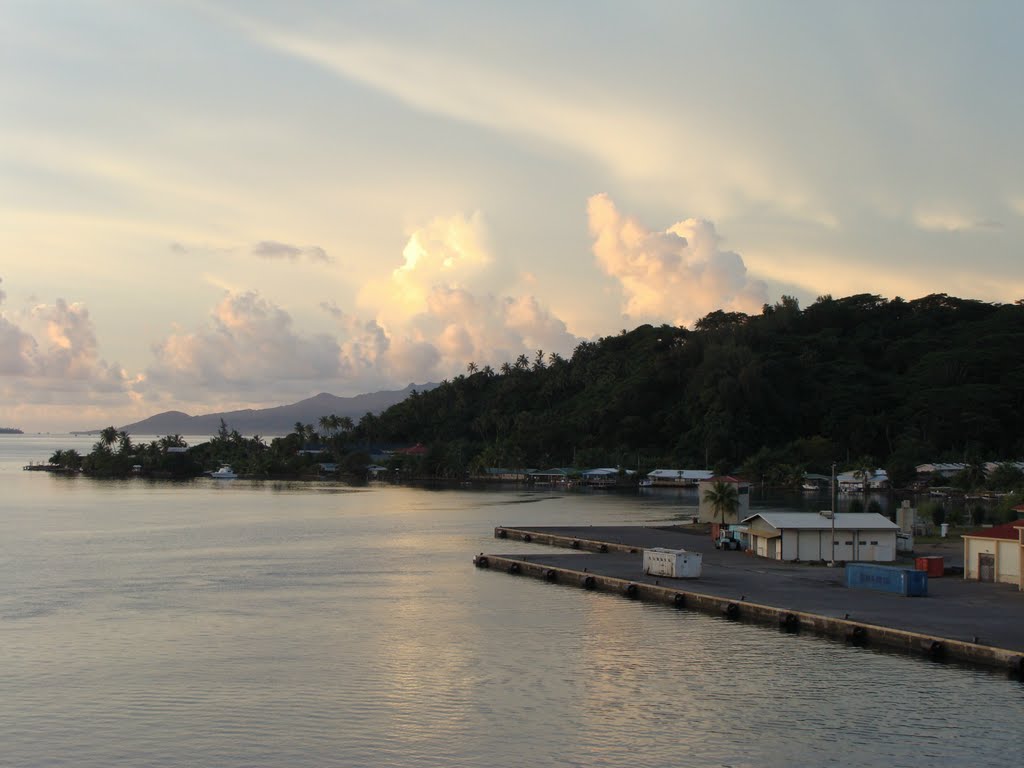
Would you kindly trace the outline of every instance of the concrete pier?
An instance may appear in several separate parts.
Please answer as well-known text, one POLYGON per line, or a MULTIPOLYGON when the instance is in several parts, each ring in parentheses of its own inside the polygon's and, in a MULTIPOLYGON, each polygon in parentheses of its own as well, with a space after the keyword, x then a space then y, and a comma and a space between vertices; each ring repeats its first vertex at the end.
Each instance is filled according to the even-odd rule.
POLYGON ((500 526, 494 530, 496 538, 569 549, 523 554, 480 554, 476 565, 582 588, 617 593, 626 598, 651 601, 730 618, 843 639, 856 644, 913 653, 932 658, 1002 669, 1018 674, 1024 673, 1024 594, 1006 585, 982 584, 953 577, 930 580, 928 597, 915 598, 843 587, 843 569, 771 561, 732 551, 715 550, 709 537, 674 528, 634 527, 555 527, 513 528, 500 526), (674 579, 644 575, 641 554, 647 547, 664 547, 702 552, 705 567, 701 579, 674 579))

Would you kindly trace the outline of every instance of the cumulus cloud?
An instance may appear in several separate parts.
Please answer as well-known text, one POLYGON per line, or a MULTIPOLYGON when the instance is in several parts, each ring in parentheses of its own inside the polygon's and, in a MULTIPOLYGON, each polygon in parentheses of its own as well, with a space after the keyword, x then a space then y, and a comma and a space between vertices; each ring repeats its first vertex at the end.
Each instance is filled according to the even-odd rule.
POLYGON ((350 380, 363 381, 369 384, 380 380, 381 364, 389 350, 391 341, 384 329, 375 319, 362 319, 346 312, 333 301, 320 302, 320 308, 335 321, 339 337, 341 366, 341 373, 350 380))
POLYGON ((676 223, 663 232, 650 231, 635 219, 621 214, 607 194, 591 196, 588 202, 589 228, 594 239, 593 250, 598 263, 605 272, 619 282, 624 296, 623 313, 634 322, 670 322, 684 326, 717 309, 748 312, 758 312, 766 301, 766 285, 762 282, 751 278, 740 255, 720 248, 720 238, 711 222, 699 219, 689 219, 676 223))
POLYGON ((211 391, 265 393, 273 381, 310 381, 335 379, 339 370, 339 346, 335 339, 326 334, 305 335, 297 332, 288 313, 253 291, 227 293, 212 311, 206 325, 190 332, 181 331, 173 333, 153 348, 156 361, 146 376, 153 385, 171 388, 180 396, 193 396, 211 391))
MULTIPOLYGON (((111 395, 125 395, 133 383, 117 363, 111 364, 100 358, 94 326, 85 305, 58 298, 54 304, 38 304, 24 312, 13 314, 0 312, 0 374, 4 379, 0 386, 6 397, 16 392, 19 400, 33 402, 50 402, 61 393, 79 393, 90 399, 99 399, 111 395)), ((0 291, 0 303, 5 298, 0 291)))
MULTIPOLYGON (((349 393, 449 377, 464 370, 469 361, 496 366, 538 349, 566 354, 579 342, 560 318, 533 296, 489 291, 488 285, 502 280, 501 268, 491 251, 481 214, 440 216, 411 231, 395 267, 379 280, 364 287, 358 304, 350 309, 332 300, 319 301, 319 308, 330 321, 330 333, 304 333, 297 329, 287 311, 256 291, 227 290, 201 327, 175 330, 154 347, 155 363, 146 373, 146 397, 172 396, 184 402, 193 400, 245 402, 258 395, 262 400, 281 399, 321 389, 349 393)), ((259 244, 259 252, 278 258, 298 258, 309 255, 295 246, 267 241, 259 244)))
POLYGON ((361 293, 360 302, 369 308, 378 309, 382 318, 389 324, 400 324, 416 314, 426 311, 429 297, 436 286, 475 290, 486 282, 486 273, 494 262, 489 246, 486 226, 480 213, 469 215, 457 214, 446 217, 437 217, 410 233, 402 252, 402 263, 390 273, 386 279, 370 282, 361 293))
POLYGON ((448 369, 459 368, 469 360, 495 365, 514 360, 519 354, 540 349, 565 354, 581 340, 569 332, 565 323, 554 315, 533 296, 497 296, 490 294, 478 296, 464 289, 440 285, 431 290, 425 311, 411 320, 410 327, 423 337, 432 339, 440 355, 439 363, 443 362, 448 369))
POLYGON ((296 261, 304 256, 309 261, 327 263, 332 261, 324 249, 318 246, 307 246, 303 247, 271 240, 265 240, 255 244, 252 249, 252 253, 259 257, 269 259, 283 259, 291 261, 296 261))
POLYGON ((568 331, 567 325, 533 295, 494 291, 493 285, 506 284, 500 260, 491 251, 486 225, 479 212, 468 216, 461 214, 436 218, 410 233, 402 254, 402 262, 387 279, 366 286, 360 298, 360 305, 375 313, 391 344, 380 363, 392 376, 419 365, 423 376, 448 376, 464 369, 468 361, 496 366, 538 349, 564 354, 572 350, 580 340, 568 331))
POLYGON ((5 317, 0 316, 0 375, 28 375, 32 370, 33 366, 32 362, 37 346, 35 340, 20 328, 5 317))

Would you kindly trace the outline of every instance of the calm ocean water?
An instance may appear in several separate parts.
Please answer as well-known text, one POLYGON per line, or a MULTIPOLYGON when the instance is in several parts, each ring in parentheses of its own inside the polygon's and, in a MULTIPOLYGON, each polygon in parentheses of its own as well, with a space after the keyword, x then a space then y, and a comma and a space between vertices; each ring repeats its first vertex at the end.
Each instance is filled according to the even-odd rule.
POLYGON ((0 766, 275 766, 941 766, 1018 766, 1024 686, 1004 676, 866 650, 472 568, 476 552, 531 548, 492 539, 495 524, 637 524, 673 519, 684 500, 673 494, 642 496, 514 491, 430 491, 390 487, 351 488, 335 483, 93 481, 20 471, 24 463, 45 461, 55 448, 88 449, 90 441, 71 437, 0 437, 0 766))

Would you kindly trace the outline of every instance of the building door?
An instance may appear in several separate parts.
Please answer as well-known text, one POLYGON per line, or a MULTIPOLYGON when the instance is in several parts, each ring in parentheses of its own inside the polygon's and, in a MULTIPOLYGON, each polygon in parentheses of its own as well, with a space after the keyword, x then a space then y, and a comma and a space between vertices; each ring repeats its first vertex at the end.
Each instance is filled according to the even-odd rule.
POLYGON ((995 559, 994 554, 988 553, 980 553, 978 556, 978 565, 979 581, 984 582, 995 582, 995 559))

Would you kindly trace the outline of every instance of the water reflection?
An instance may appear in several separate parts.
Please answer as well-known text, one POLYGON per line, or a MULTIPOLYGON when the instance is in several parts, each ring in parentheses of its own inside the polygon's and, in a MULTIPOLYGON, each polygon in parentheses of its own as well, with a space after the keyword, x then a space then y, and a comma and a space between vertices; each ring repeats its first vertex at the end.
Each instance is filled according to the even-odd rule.
MULTIPOLYGON (((862 649, 815 637, 796 635, 471 567, 473 553, 496 550, 493 526, 643 523, 674 520, 684 511, 688 494, 600 494, 465 490, 430 492, 384 486, 350 492, 324 485, 242 483, 223 493, 203 483, 181 485, 58 483, 31 473, 8 473, 0 503, 0 645, 4 650, 0 738, 4 765, 303 766, 473 765, 512 766, 777 766, 834 764, 857 766, 1016 765, 1018 724, 1024 719, 1023 686, 1003 676, 862 649)), ((519 551, 527 545, 502 541, 501 548, 519 551)))

